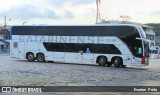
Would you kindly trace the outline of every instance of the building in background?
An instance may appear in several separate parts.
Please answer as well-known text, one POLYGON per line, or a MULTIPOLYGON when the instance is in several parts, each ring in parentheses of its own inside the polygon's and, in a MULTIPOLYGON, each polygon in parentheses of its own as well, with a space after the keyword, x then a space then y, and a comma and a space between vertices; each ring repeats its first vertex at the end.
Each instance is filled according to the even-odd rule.
POLYGON ((156 36, 155 39, 156 39, 155 41, 157 48, 158 46, 158 51, 159 57, 160 59, 160 36, 156 36))
POLYGON ((156 46, 159 46, 160 48, 160 36, 155 36, 156 41, 155 39, 156 46))
POLYGON ((10 33, 9 28, 4 29, 3 27, 0 27, 0 53, 9 53, 10 49, 10 33))

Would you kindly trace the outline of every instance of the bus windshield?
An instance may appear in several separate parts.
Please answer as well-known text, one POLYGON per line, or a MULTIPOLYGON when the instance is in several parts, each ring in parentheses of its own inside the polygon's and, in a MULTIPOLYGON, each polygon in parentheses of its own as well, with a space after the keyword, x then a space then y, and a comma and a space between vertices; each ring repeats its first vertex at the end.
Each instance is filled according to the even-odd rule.
POLYGON ((141 38, 141 37, 137 29, 133 27, 130 27, 130 30, 129 28, 127 33, 123 33, 126 35, 125 36, 121 38, 127 45, 130 50, 135 57, 137 57, 142 58, 143 56, 143 49, 142 40, 135 39, 137 38, 141 38), (127 34, 128 32, 128 35, 125 34, 127 34))

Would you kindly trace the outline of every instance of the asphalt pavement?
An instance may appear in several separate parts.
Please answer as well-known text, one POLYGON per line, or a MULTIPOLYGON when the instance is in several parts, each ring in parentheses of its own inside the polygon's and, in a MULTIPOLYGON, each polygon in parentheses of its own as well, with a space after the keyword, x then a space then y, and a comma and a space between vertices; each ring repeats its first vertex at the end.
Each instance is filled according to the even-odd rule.
MULTIPOLYGON (((131 67, 123 68, 105 67, 101 67, 97 65, 83 65, 79 64, 59 63, 50 63, 46 62, 42 63, 36 62, 28 62, 27 60, 11 59, 9 55, 8 55, 2 54, 4 55, 0 55, 0 86, 160 86, 160 59, 157 59, 151 60, 149 66, 141 67, 131 67)), ((90 95, 90 93, 47 93, 47 95, 87 95, 85 94, 90 95)), ((112 94, 117 95, 121 95, 122 93, 113 93, 106 92, 108 93, 95 93, 92 95, 108 95, 112 94)), ((144 94, 140 93, 143 95, 147 95, 153 94, 157 95, 160 94, 160 93, 146 93, 144 94)), ((37 95, 45 95, 41 93, 37 95)), ((32 95, 36 95, 34 92, 32 95)), ((135 94, 133 93, 129 93, 133 95, 135 94)), ((129 95, 124 93, 123 93, 125 95, 129 95)), ((2 94, 5 95, 5 93, 2 94)))

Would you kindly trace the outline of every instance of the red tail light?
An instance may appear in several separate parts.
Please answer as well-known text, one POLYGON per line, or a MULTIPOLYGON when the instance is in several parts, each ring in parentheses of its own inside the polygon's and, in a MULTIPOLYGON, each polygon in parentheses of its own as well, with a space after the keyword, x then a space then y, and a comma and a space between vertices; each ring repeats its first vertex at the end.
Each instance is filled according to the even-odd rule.
POLYGON ((145 64, 145 60, 146 58, 147 57, 143 56, 141 62, 141 64, 145 64))

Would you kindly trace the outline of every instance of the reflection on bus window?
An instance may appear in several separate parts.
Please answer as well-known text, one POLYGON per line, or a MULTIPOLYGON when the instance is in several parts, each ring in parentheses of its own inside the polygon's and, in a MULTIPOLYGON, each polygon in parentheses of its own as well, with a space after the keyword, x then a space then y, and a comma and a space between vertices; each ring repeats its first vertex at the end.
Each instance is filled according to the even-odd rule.
POLYGON ((138 47, 135 47, 134 49, 137 55, 138 54, 142 54, 142 48, 138 47))
POLYGON ((138 48, 138 54, 142 54, 142 48, 138 48))

